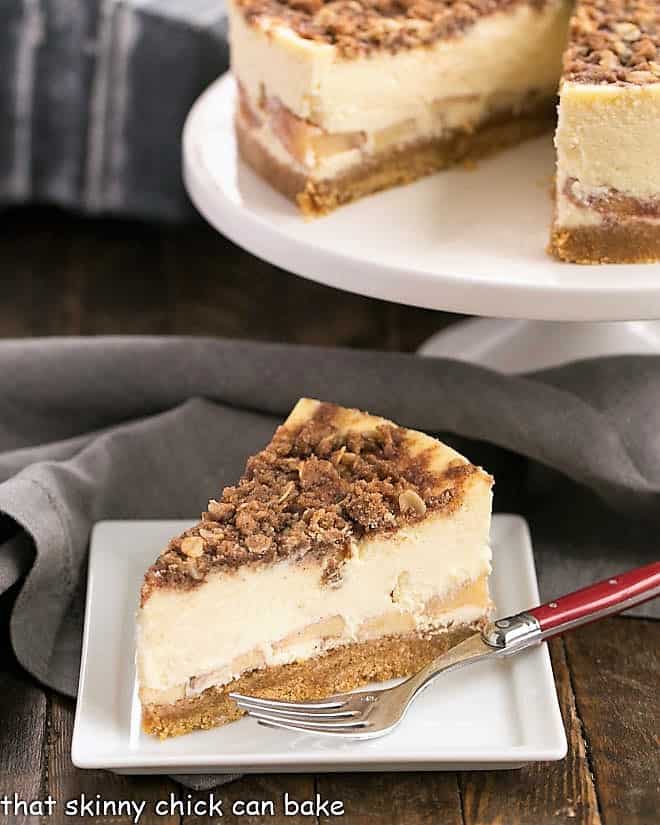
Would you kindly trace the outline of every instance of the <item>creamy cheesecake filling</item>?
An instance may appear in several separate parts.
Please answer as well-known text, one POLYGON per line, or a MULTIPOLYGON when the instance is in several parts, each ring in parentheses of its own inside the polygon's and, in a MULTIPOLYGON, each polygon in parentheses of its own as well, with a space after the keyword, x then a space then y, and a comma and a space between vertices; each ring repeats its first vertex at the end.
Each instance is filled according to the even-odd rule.
MULTIPOLYGON (((187 693, 191 679, 210 673, 223 684, 239 675, 234 669, 275 666, 313 655, 318 650, 318 636, 295 638, 304 629, 319 623, 335 621, 335 644, 364 640, 370 633, 388 632, 386 617, 400 619, 407 629, 423 633, 448 622, 472 622, 483 616, 489 605, 484 600, 443 611, 443 601, 469 583, 476 583, 490 572, 490 550, 486 544, 492 497, 488 494, 467 502, 450 518, 432 515, 413 527, 405 527, 390 536, 378 536, 355 546, 352 557, 345 562, 340 586, 332 587, 322 583, 322 566, 315 560, 303 563, 286 560, 271 566, 238 569, 230 574, 210 575, 203 588, 190 591, 159 590, 153 593, 140 611, 138 626, 139 674, 142 702, 174 701, 187 693), (258 605, 267 603, 269 618, 267 637, 259 614, 258 605)), ((197 681, 191 689, 206 689, 197 681)))
POLYGON ((352 59, 342 56, 333 45, 303 38, 282 23, 262 17, 247 22, 240 8, 229 2, 233 71, 253 102, 263 95, 280 101, 290 112, 331 134, 359 132, 373 134, 405 122, 427 123, 435 121, 438 102, 467 99, 489 103, 499 94, 509 99, 525 97, 531 92, 554 96, 561 69, 561 55, 565 41, 570 7, 566 0, 549 0, 543 4, 520 2, 505 10, 479 18, 459 36, 444 38, 430 45, 399 51, 380 50, 352 59))
POLYGON ((658 158, 660 126, 660 83, 641 86, 627 85, 601 85, 569 82, 562 85, 558 125, 555 141, 557 152, 557 176, 556 227, 598 226, 608 219, 637 220, 657 224, 659 216, 660 164, 648 162, 658 158))

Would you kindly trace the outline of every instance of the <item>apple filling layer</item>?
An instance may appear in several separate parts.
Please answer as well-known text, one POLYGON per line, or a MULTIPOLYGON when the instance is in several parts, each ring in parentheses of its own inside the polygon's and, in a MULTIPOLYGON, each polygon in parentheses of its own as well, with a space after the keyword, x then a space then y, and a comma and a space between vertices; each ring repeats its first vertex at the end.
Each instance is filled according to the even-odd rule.
MULTIPOLYGON (((612 188, 603 186, 597 187, 584 186, 576 178, 567 178, 562 188, 563 198, 576 209, 582 212, 589 211, 593 212, 597 222, 599 218, 608 220, 631 219, 637 219, 647 221, 660 221, 660 198, 635 197, 612 188)), ((569 212, 570 208, 564 211, 569 212)))
POLYGON ((238 123, 243 133, 249 133, 265 152, 282 165, 318 180, 329 179, 406 147, 443 139, 450 140, 455 134, 470 134, 483 123, 506 114, 512 116, 539 111, 548 101, 547 92, 531 91, 521 98, 518 92, 512 94, 500 93, 489 96, 474 94, 458 95, 433 101, 423 108, 416 117, 408 117, 386 127, 372 131, 329 132, 310 121, 296 115, 277 98, 261 94, 258 100, 252 100, 244 88, 239 85, 238 123))

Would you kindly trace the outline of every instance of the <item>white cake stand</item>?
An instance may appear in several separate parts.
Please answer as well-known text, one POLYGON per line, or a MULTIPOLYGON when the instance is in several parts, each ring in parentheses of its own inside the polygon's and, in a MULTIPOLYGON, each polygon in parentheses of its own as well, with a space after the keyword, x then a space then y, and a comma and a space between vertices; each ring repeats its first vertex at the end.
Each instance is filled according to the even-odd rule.
POLYGON ((364 295, 417 306, 487 317, 459 323, 431 338, 420 351, 476 362, 509 372, 525 371, 601 354, 660 353, 660 304, 660 265, 578 266, 556 262, 545 253, 552 206, 550 194, 553 171, 552 141, 549 137, 529 142, 479 164, 475 170, 456 169, 364 199, 317 220, 304 221, 291 203, 262 181, 238 159, 233 132, 235 85, 231 75, 225 75, 200 97, 189 116, 183 134, 184 179, 193 202, 210 223, 230 239, 257 256, 300 276, 364 295))

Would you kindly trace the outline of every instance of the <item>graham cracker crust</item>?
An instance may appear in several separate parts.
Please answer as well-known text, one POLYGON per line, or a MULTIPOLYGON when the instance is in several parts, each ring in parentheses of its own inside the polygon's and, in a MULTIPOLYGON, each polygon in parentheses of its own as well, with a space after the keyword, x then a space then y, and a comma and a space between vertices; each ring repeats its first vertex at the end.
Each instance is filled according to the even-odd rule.
POLYGON ((312 181, 307 176, 284 165, 264 149, 252 135, 248 126, 237 117, 235 122, 239 152, 244 161, 276 189, 298 205, 303 214, 310 217, 326 214, 338 207, 372 193, 411 182, 459 163, 473 162, 551 130, 555 123, 555 103, 553 99, 520 114, 507 113, 499 115, 472 132, 458 132, 447 138, 432 138, 391 150, 368 160, 357 168, 335 178, 323 181, 312 181))
POLYGON ((649 263, 660 261, 660 225, 642 221, 627 221, 619 223, 608 222, 601 225, 575 228, 553 228, 548 252, 561 261, 584 264, 625 263, 649 263))
POLYGON ((476 631, 478 624, 454 628, 425 637, 417 635, 387 637, 377 640, 346 645, 328 652, 316 658, 248 673, 221 687, 210 687, 197 697, 180 700, 172 705, 148 705, 143 708, 142 724, 145 732, 163 739, 184 734, 196 730, 217 727, 239 719, 244 714, 229 697, 229 693, 236 691, 244 694, 293 701, 316 699, 338 692, 349 691, 368 684, 411 675, 476 631))

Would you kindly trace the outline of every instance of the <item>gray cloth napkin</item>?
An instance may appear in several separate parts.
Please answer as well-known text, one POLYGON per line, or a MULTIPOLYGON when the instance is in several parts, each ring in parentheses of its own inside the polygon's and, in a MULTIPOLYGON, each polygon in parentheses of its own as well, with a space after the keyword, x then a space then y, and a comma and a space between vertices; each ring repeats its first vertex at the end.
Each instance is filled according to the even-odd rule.
POLYGON ((91 213, 108 213, 171 220, 189 219, 194 213, 184 189, 181 173, 181 134, 186 117, 197 97, 228 67, 227 21, 223 0, 1 0, 0 5, 0 203, 49 202, 91 213))
MULTIPOLYGON (((99 519, 194 518, 208 499, 241 474, 246 457, 267 442, 274 428, 302 395, 366 409, 420 430, 451 435, 457 446, 496 475, 496 508, 521 512, 530 519, 543 597, 550 597, 596 579, 657 558, 657 530, 660 523, 660 358, 627 356, 578 362, 524 377, 507 376, 463 363, 398 354, 192 338, 39 339, 0 342, 0 593, 22 579, 11 620, 11 640, 20 663, 42 682, 73 697, 77 689, 86 553, 91 526, 99 519)), ((208 787, 222 778, 186 778, 194 787, 208 787)), ((637 615, 659 616, 657 601, 637 609, 637 615)))

